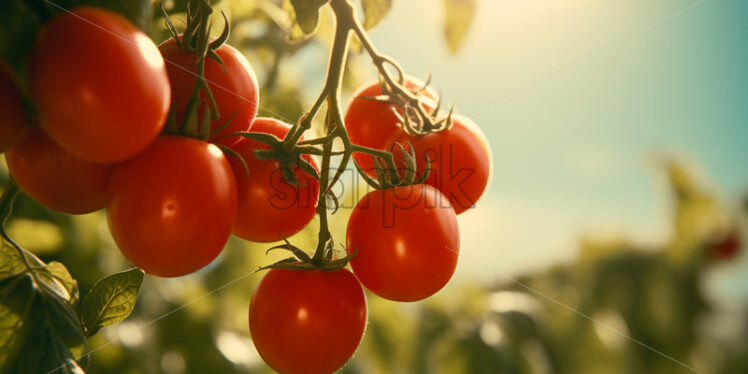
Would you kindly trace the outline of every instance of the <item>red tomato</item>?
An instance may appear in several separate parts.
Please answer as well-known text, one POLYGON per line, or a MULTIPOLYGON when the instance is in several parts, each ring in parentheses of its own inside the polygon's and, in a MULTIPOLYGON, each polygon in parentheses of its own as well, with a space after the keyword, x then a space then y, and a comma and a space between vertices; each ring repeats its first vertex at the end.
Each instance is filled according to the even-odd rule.
MULTIPOLYGON (((402 109, 393 104, 366 99, 359 97, 375 97, 382 94, 381 87, 378 80, 363 86, 354 94, 354 98, 347 110, 344 121, 350 140, 355 144, 377 149, 385 149, 388 140, 396 133, 404 132, 399 126, 400 122, 396 113, 402 113, 402 109)), ((373 159, 370 155, 357 153, 353 156, 362 169, 370 175, 375 176, 373 159)), ((406 88, 417 89, 423 87, 423 82, 409 76, 406 81, 406 88)), ((429 87, 421 94, 430 99, 436 100, 438 95, 429 87)))
MULTIPOLYGON (((211 134, 232 120, 224 129, 209 141, 215 140, 223 144, 229 145, 239 138, 224 136, 236 132, 248 131, 247 125, 251 124, 257 113, 259 97, 259 90, 254 72, 250 64, 240 52, 231 46, 224 44, 214 52, 222 59, 225 67, 209 57, 205 59, 204 74, 216 103, 220 117, 212 121, 211 128, 211 134)), ((167 62, 167 70, 172 90, 172 104, 176 106, 175 119, 180 127, 185 117, 187 104, 194 91, 196 78, 196 55, 181 49, 172 38, 158 46, 167 62)), ((208 98, 203 92, 201 103, 198 107, 198 120, 202 119, 208 98)))
POLYGON ((741 247, 741 243, 739 235, 735 232, 731 232, 718 239, 713 241, 708 247, 707 245, 706 254, 709 259, 718 260, 728 260, 732 259, 738 255, 741 247))
POLYGON ((349 254, 359 250, 350 262, 353 271, 364 286, 378 296, 395 301, 415 301, 428 297, 440 290, 451 278, 457 265, 460 242, 458 225, 455 212, 441 193, 429 185, 413 185, 373 191, 364 196, 355 207, 348 222, 347 231, 347 250, 349 254))
POLYGON ((397 142, 404 145, 406 141, 410 142, 415 150, 417 161, 417 172, 419 176, 425 171, 427 155, 430 162, 431 172, 425 183, 437 188, 448 198, 457 215, 474 206, 488 186, 492 173, 492 159, 489 147, 485 136, 473 122, 464 117, 455 117, 451 129, 421 136, 412 136, 404 132, 397 133, 390 141, 389 149, 393 151, 398 167, 404 165, 402 154, 398 148, 393 148, 393 143, 397 142))
POLYGON ((107 208, 109 225, 115 240, 123 253, 131 262, 150 274, 166 277, 180 276, 191 273, 205 266, 218 256, 230 235, 231 227, 236 211, 236 187, 230 166, 219 148, 214 145, 191 138, 172 136, 162 136, 139 155, 117 166, 112 177, 107 208))
POLYGON ((0 114, 0 147, 0 153, 5 152, 19 142, 20 142, 27 130, 26 122, 27 120, 22 99, 15 83, 4 66, 0 62, 0 114))
POLYGON ((163 59, 151 39, 122 16, 105 10, 82 6, 71 13, 62 13, 46 24, 40 32, 30 58, 30 87, 40 113, 40 124, 51 138, 65 150, 84 160, 103 163, 119 161, 135 155, 153 141, 163 127, 169 110, 170 90, 163 59))
POLYGON ((40 128, 33 128, 19 144, 6 153, 6 159, 10 173, 15 179, 20 188, 35 200, 48 208, 68 214, 80 214, 92 212, 105 207, 107 200, 107 190, 113 168, 112 164, 97 164, 83 161, 62 149, 48 138, 40 128))
POLYGON ((280 373, 306 374, 331 373, 343 366, 354 353, 362 338, 367 320, 367 307, 364 292, 355 277, 346 269, 328 272, 319 270, 299 271, 272 268, 261 280, 252 296, 249 312, 249 327, 254 344, 261 356, 269 366, 280 373))
MULTIPOLYGON (((242 138, 231 146, 245 161, 249 169, 248 176, 239 158, 228 156, 237 182, 238 200, 237 216, 233 228, 233 233, 242 238, 256 242, 273 242, 289 237, 304 228, 314 218, 320 181, 298 168, 293 168, 299 185, 294 186, 285 181, 278 160, 257 160, 254 151, 260 149, 269 149, 268 145, 246 138, 242 138)), ((272 134, 279 139, 284 138, 291 126, 270 118, 257 118, 252 127, 251 132, 272 134)), ((318 170, 316 161, 308 155, 303 157, 318 170)))

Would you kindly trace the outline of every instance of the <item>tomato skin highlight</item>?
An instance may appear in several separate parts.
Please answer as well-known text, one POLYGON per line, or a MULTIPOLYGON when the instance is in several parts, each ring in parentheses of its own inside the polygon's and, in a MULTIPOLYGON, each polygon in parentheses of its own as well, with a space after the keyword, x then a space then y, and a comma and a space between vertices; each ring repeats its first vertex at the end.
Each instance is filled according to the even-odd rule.
MULTIPOLYGON (((398 133, 405 132, 397 125, 401 122, 396 113, 402 113, 401 109, 394 104, 366 99, 360 97, 374 97, 382 95, 380 83, 376 80, 362 86, 354 95, 345 115, 344 121, 350 139, 354 144, 377 149, 384 149, 388 144, 388 140, 398 133)), ((359 153, 354 153, 353 158, 368 175, 375 176, 373 159, 370 155, 359 153)), ((406 87, 413 90, 423 87, 423 83, 416 78, 408 77, 406 81, 406 87)), ((439 97, 433 89, 428 88, 421 94, 426 98, 435 100, 439 97)))
POLYGON ((215 259, 222 250, 229 236, 236 211, 236 187, 230 167, 220 149, 214 145, 191 138, 174 136, 162 136, 139 155, 117 166, 111 180, 107 213, 109 225, 114 238, 123 254, 135 265, 150 274, 165 277, 182 276, 193 272, 205 266, 215 259))
MULTIPOLYGON (((259 98, 259 89, 254 71, 247 59, 238 50, 225 43, 214 52, 222 59, 226 69, 219 63, 211 58, 206 58, 204 68, 204 74, 216 103, 220 117, 211 123, 211 134, 231 120, 228 125, 209 141, 216 141, 225 145, 230 145, 241 137, 229 137, 225 136, 237 132, 248 131, 249 127, 257 114, 259 98)), ((167 63, 166 68, 172 90, 172 103, 176 106, 175 117, 177 125, 181 126, 185 117, 187 104, 194 91, 197 67, 195 54, 185 51, 171 38, 158 46, 167 63)), ((207 94, 201 93, 202 102, 198 107, 197 118, 201 121, 208 99, 207 94)))
POLYGON ((422 184, 373 191, 364 196, 357 204, 350 217, 346 233, 348 254, 359 251, 350 262, 354 274, 367 289, 381 297, 396 301, 416 301, 431 296, 445 286, 456 269, 460 244, 459 230, 456 215, 446 198, 435 188, 422 184))
POLYGON ((299 271, 283 269, 271 269, 261 280, 252 296, 249 312, 249 326, 253 341, 260 355, 270 367, 282 374, 314 374, 331 373, 343 366, 352 356, 363 337, 367 319, 367 306, 363 289, 351 272, 345 269, 327 272, 317 270, 299 271))
POLYGON ((0 63, 0 152, 1 154, 20 142, 28 129, 26 125, 27 119, 22 99, 18 88, 4 65, 0 63))
POLYGON ((492 157, 486 137, 474 123, 465 117, 455 116, 452 127, 446 130, 419 136, 412 136, 403 131, 393 136, 389 143, 389 148, 394 154, 396 165, 400 168, 404 168, 402 153, 393 143, 397 142, 405 146, 405 142, 410 142, 415 151, 418 177, 424 172, 427 164, 427 156, 430 161, 431 172, 424 183, 436 187, 447 197, 458 215, 473 207, 488 187, 492 176, 492 157))
POLYGON ((40 124, 51 138, 65 150, 86 161, 104 163, 124 160, 143 150, 161 131, 168 113, 170 98, 170 89, 163 59, 151 39, 121 15, 93 7, 80 7, 69 13, 61 13, 46 24, 40 32, 30 58, 30 88, 40 113, 40 124))
POLYGON ((68 214, 80 214, 89 213, 103 208, 107 201, 107 191, 113 168, 112 164, 97 164, 84 161, 65 151, 47 137, 41 129, 35 128, 30 130, 21 142, 6 153, 6 159, 10 173, 15 178, 16 182, 21 189, 39 203, 51 209, 68 214))
MULTIPOLYGON (((232 233, 242 238, 255 242, 273 242, 287 238, 303 229, 315 216, 320 181, 295 166, 294 170, 299 186, 294 186, 285 181, 278 160, 258 160, 255 156, 255 150, 270 148, 266 144, 246 138, 242 138, 230 147, 245 159, 249 170, 248 176, 240 160, 233 156, 228 157, 237 182, 238 200, 237 218, 234 223, 232 233)), ((280 140, 284 138, 291 126, 271 118, 257 118, 254 123, 250 132, 271 134, 280 140)), ((306 154, 303 158, 319 170, 316 162, 312 156, 306 154)))

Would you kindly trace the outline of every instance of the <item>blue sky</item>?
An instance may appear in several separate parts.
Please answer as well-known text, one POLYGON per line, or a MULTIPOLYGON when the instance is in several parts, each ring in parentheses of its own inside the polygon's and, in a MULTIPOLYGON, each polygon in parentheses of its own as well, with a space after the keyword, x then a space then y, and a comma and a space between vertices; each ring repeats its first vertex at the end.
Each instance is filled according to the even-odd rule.
POLYGON ((690 162, 707 177, 725 203, 748 190, 748 61, 748 2, 736 0, 597 1, 593 0, 479 0, 475 20, 458 56, 449 55, 441 33, 441 1, 395 1, 393 11, 371 34, 379 50, 396 58, 411 74, 422 77, 431 71, 435 85, 444 91, 446 100, 456 102, 459 112, 473 118, 487 134, 494 153, 494 177, 491 189, 478 209, 461 216, 464 255, 486 265, 485 272, 461 265, 461 277, 491 279, 500 274, 509 275, 575 257, 579 235, 614 232, 646 242, 658 242, 667 236, 669 213, 665 185, 654 156, 666 150, 690 162), (398 34, 409 29, 407 38, 398 34))

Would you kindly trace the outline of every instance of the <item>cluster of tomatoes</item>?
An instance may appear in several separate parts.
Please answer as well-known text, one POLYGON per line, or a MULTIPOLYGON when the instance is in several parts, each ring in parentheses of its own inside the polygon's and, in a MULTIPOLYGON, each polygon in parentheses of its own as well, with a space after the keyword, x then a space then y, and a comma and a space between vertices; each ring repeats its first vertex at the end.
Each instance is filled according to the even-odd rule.
MULTIPOLYGON (((357 92, 346 114, 345 123, 351 142, 375 149, 393 151, 399 172, 406 166, 405 155, 396 144, 409 144, 416 159, 416 174, 421 175, 429 164, 430 173, 423 183, 398 185, 369 192, 358 201, 348 221, 346 239, 352 273, 345 268, 332 271, 309 270, 305 271, 277 268, 270 270, 257 287, 250 306, 250 330, 259 353, 270 366, 282 373, 330 373, 344 365, 354 353, 363 336, 367 318, 366 299, 361 285, 378 296, 395 301, 417 301, 433 295, 447 284, 456 269, 460 243, 457 215, 472 207, 487 187, 491 176, 491 154, 485 137, 477 127, 465 118, 457 117, 448 129, 423 135, 411 135, 401 127, 403 109, 386 101, 371 99, 381 95, 381 85, 377 82, 365 86, 357 92)), ((374 159, 370 154, 356 153, 354 157, 360 168, 374 178, 378 172, 374 159)), ((436 94, 430 90, 422 91, 414 79, 405 85, 415 93, 436 100, 436 94)))
MULTIPOLYGON (((153 275, 169 277, 185 275, 202 268, 218 256, 231 233, 254 242, 274 242, 299 231, 313 218, 319 181, 299 170, 297 187, 284 182, 276 161, 256 159, 254 151, 269 146, 235 134, 242 132, 261 132, 283 138, 291 126, 270 118, 257 118, 258 86, 251 66, 240 52, 225 43, 213 52, 221 59, 205 59, 204 74, 219 111, 210 124, 210 137, 206 139, 166 134, 164 128, 169 117, 178 124, 185 123, 190 100, 195 90, 197 56, 172 38, 157 47, 150 38, 121 15, 97 8, 85 7, 52 18, 39 32, 26 71, 31 110, 26 112, 17 83, 6 70, 0 78, 2 97, 2 146, 10 172, 21 189, 38 202, 54 210, 70 214, 88 213, 106 207, 110 229, 119 248, 132 263, 153 275), (244 161, 225 155, 218 145, 229 148, 244 161)), ((207 98, 201 97, 196 116, 202 118, 209 107, 207 98)))
MULTIPOLYGON (((83 214, 106 208, 109 226, 119 248, 130 261, 150 274, 166 277, 184 276, 206 266, 218 256, 231 234, 255 242, 275 242, 297 233, 315 217, 320 184, 317 176, 294 164, 295 183, 291 183, 278 160, 257 155, 271 146, 247 134, 267 134, 282 140, 292 127, 272 118, 256 118, 259 92, 254 73, 246 59, 230 45, 217 45, 203 61, 203 76, 210 92, 196 90, 199 58, 178 35, 159 46, 121 15, 93 7, 83 7, 54 16, 40 31, 21 78, 0 65, 0 151, 5 152, 9 171, 20 188, 44 207, 70 214, 83 214), (190 132, 180 131, 196 123, 198 117, 211 128, 190 132)), ((367 320, 367 307, 362 285, 378 296, 395 301, 416 301, 434 294, 448 282, 456 267, 460 243, 457 215, 472 207, 486 188, 491 174, 491 155, 484 135, 467 118, 455 117, 448 129, 414 136, 401 126, 403 109, 393 103, 368 99, 382 94, 379 83, 360 89, 347 111, 345 122, 351 142, 374 149, 392 151, 397 166, 414 165, 418 176, 430 170, 422 184, 403 183, 372 191, 361 197, 348 222, 346 244, 352 272, 342 267, 298 271, 277 265, 263 277, 253 295, 250 307, 250 330, 257 349, 268 364, 282 373, 322 373, 337 370, 352 356, 362 338, 367 320), (397 144, 409 144, 412 153, 397 152, 397 144)), ((357 152, 353 158, 366 174, 378 177, 373 156, 357 152)), ((424 99, 437 100, 432 89, 417 90, 424 99)), ((311 155, 302 155, 303 160, 319 172, 318 164, 311 155)), ((405 85, 415 93, 419 86, 414 80, 405 85)))

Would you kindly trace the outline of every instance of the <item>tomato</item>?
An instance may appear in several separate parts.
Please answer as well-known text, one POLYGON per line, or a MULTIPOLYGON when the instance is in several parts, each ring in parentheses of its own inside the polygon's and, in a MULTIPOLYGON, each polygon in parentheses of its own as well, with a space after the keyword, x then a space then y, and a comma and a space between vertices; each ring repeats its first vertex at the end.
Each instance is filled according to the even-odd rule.
MULTIPOLYGON (((214 52, 222 59, 224 66, 211 58, 206 58, 204 68, 204 74, 216 103, 220 117, 211 123, 211 133, 222 127, 230 120, 232 121, 212 139, 224 144, 228 145, 236 141, 239 137, 224 137, 229 134, 248 130, 247 124, 251 124, 256 115, 258 109, 259 91, 254 71, 245 57, 236 49, 228 45, 224 44, 214 52)), ((181 126, 185 116, 187 104, 194 91, 196 78, 196 55, 181 49, 174 39, 169 39, 158 47, 168 63, 166 67, 172 90, 172 104, 176 107, 175 117, 177 124, 181 126)), ((202 119, 203 113, 208 102, 208 97, 203 92, 201 103, 198 107, 198 120, 202 119)))
POLYGON ((17 87, 6 68, 0 62, 0 113, 3 113, 0 117, 0 153, 7 151, 14 145, 20 142, 27 130, 26 122, 27 120, 22 99, 17 87))
POLYGON ((451 278, 457 265, 460 242, 458 225, 455 212, 448 204, 442 204, 444 197, 439 191, 430 186, 421 184, 373 191, 364 196, 352 211, 347 228, 347 250, 349 254, 359 250, 350 262, 353 272, 365 287, 380 297, 397 301, 415 301, 428 297, 440 290, 451 278))
POLYGON ((20 188, 35 200, 48 208, 68 214, 80 214, 92 212, 105 207, 107 200, 107 190, 113 167, 109 164, 96 164, 81 160, 62 149, 47 137, 41 129, 35 128, 30 130, 21 142, 6 153, 6 159, 10 173, 15 179, 20 188))
MULTIPOLYGON (((248 175, 240 160, 233 156, 228 156, 237 182, 238 198, 238 210, 232 233, 242 238, 256 242, 273 242, 289 237, 302 229, 314 218, 319 188, 319 181, 297 167, 293 167, 299 186, 294 186, 285 181, 278 160, 258 160, 255 156, 255 150, 270 148, 266 144, 246 138, 242 138, 231 146, 245 161, 249 169, 248 175)), ((257 118, 254 123, 251 132, 271 134, 280 139, 284 138, 291 126, 270 118, 257 118)), ((311 156, 307 155, 302 157, 318 170, 316 162, 311 156)))
POLYGON ((112 177, 107 208, 109 226, 115 240, 123 254, 134 264, 150 274, 166 277, 181 276, 195 271, 205 266, 218 256, 230 235, 231 227, 236 211, 236 188, 231 169, 223 154, 217 146, 192 138, 173 136, 162 136, 141 153, 117 166, 112 177))
POLYGON ((124 160, 141 151, 153 141, 163 127, 169 110, 170 90, 163 59, 151 39, 122 16, 105 10, 89 7, 80 7, 69 13, 64 11, 45 25, 40 32, 29 60, 30 88, 40 113, 40 124, 51 138, 65 150, 86 161, 104 163, 124 160))
POLYGON ((735 232, 731 232, 713 241, 706 247, 706 254, 708 259, 717 260, 731 260, 739 254, 741 247, 741 243, 739 235, 735 232))
POLYGON ((249 326, 251 335, 258 352, 268 365, 280 373, 308 374, 319 373, 331 373, 343 366, 354 353, 363 336, 367 318, 367 308, 365 296, 361 286, 350 271, 343 269, 328 272, 316 270, 300 271, 281 269, 271 269, 260 281, 252 297, 249 310, 249 326))
POLYGON ((403 132, 394 135, 390 142, 389 148, 393 151, 398 167, 403 167, 402 153, 393 146, 394 141, 403 144, 407 141, 411 143, 416 153, 418 176, 425 171, 427 156, 430 161, 431 172, 425 183, 437 188, 448 198, 457 215, 474 206, 488 186, 492 173, 492 159, 489 146, 485 136, 475 124, 467 118, 456 116, 450 129, 421 136, 413 136, 403 132))
MULTIPOLYGON (((381 88, 378 79, 362 87, 354 94, 354 98, 348 108, 344 120, 350 140, 355 144, 377 149, 385 149, 388 140, 397 133, 404 132, 399 125, 401 122, 396 113, 402 113, 402 109, 393 104, 366 99, 360 97, 375 97, 382 94, 381 88)), ((375 176, 373 158, 366 154, 356 153, 353 158, 368 175, 375 176)), ((417 90, 423 87, 423 83, 409 76, 406 81, 406 88, 417 90)), ((438 95, 429 87, 420 94, 427 99, 437 100, 438 95)))

